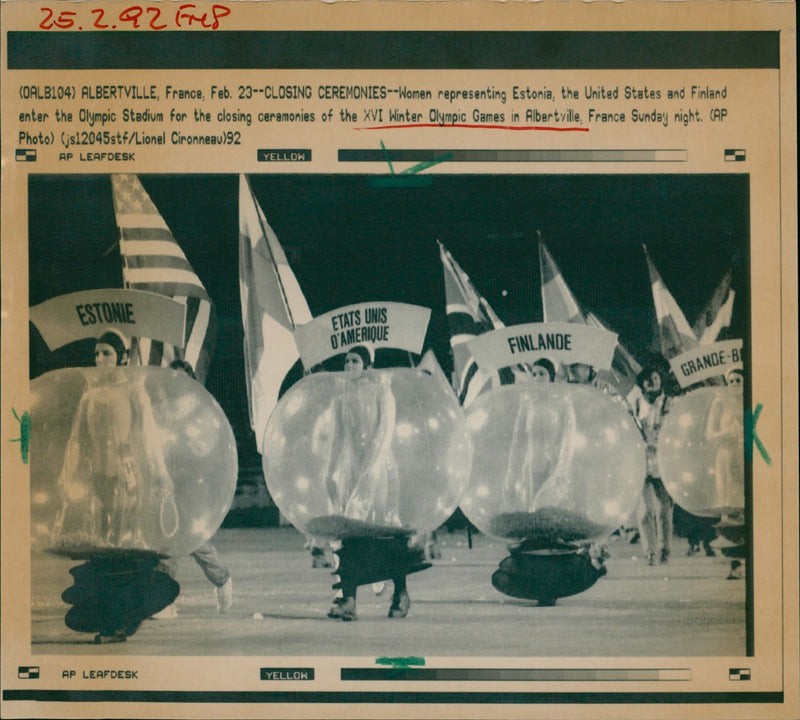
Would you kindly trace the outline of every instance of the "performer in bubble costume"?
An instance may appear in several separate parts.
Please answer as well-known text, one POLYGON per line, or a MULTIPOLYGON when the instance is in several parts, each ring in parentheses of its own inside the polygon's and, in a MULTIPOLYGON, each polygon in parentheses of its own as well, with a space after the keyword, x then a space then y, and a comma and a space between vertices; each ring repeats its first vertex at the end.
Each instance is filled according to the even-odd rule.
MULTIPOLYGON (((571 402, 566 402, 566 412, 558 412, 552 407, 547 413, 537 412, 530 395, 522 395, 514 425, 512 445, 516 450, 510 454, 503 487, 501 512, 510 513, 522 509, 532 512, 545 505, 560 505, 565 495, 565 480, 574 449, 572 441, 575 427, 575 414, 571 402), (534 444, 534 438, 546 437, 550 439, 543 451, 534 444)), ((542 383, 554 382, 555 370, 549 360, 541 359, 529 367, 529 382, 542 383)))
POLYGON ((53 528, 51 542, 58 546, 66 514, 72 510, 68 489, 71 484, 82 483, 88 488, 88 498, 84 505, 86 513, 83 525, 87 538, 100 545, 123 546, 147 549, 144 533, 146 520, 142 513, 146 492, 160 494, 161 518, 165 536, 175 533, 178 522, 173 493, 173 484, 165 464, 150 401, 139 379, 135 380, 114 368, 126 365, 127 351, 123 335, 111 329, 98 338, 94 353, 96 366, 106 370, 95 386, 88 389, 81 398, 65 451, 65 458, 58 484, 63 503, 53 528))
MULTIPOLYGON (((706 439, 717 443, 717 451, 715 460, 714 507, 728 510, 732 507, 743 506, 744 501, 741 487, 742 483, 737 471, 737 455, 741 454, 741 441, 744 436, 744 431, 741 404, 717 396, 710 407, 706 428, 706 439)), ((743 376, 740 370, 732 370, 726 377, 726 386, 739 387, 743 381, 743 376)))
POLYGON ((536 378, 530 367, 528 382, 497 388, 477 398, 467 411, 467 424, 471 431, 474 451, 471 480, 460 507, 471 522, 490 536, 515 541, 507 547, 510 554, 492 575, 492 586, 508 596, 536 600, 540 606, 553 605, 558 599, 584 592, 606 573, 605 560, 609 555, 603 540, 633 509, 645 468, 642 439, 626 407, 592 383, 593 369, 585 364, 583 376, 570 383, 553 383, 556 373, 545 364, 536 378))
POLYGON ((388 376, 376 377, 369 373, 371 359, 367 349, 359 346, 347 353, 345 360, 345 372, 348 376, 342 385, 342 393, 334 410, 333 444, 326 479, 326 486, 331 502, 331 512, 350 518, 386 525, 401 526, 399 515, 399 480, 396 464, 390 447, 395 425, 396 407, 388 376))
MULTIPOLYGON (((390 447, 395 427, 396 405, 387 376, 375 377, 369 372, 372 362, 370 352, 364 346, 356 346, 346 354, 344 367, 347 376, 334 411, 333 444, 325 480, 332 513, 380 525, 402 527, 399 515, 399 480, 395 460, 390 447)), ((364 565, 376 549, 375 541, 360 539, 350 541, 337 549, 340 559, 350 559, 348 566, 341 569, 341 596, 336 598, 328 614, 329 618, 348 621, 356 618, 357 572, 352 572, 352 564, 364 565)), ((406 617, 410 606, 403 567, 406 563, 407 539, 401 536, 391 541, 391 561, 396 569, 392 576, 394 588, 389 617, 406 617)))
POLYGON ((57 547, 66 514, 70 508, 66 487, 78 474, 86 477, 89 490, 88 511, 85 528, 88 541, 100 547, 108 545, 108 552, 95 554, 88 562, 71 570, 75 583, 62 594, 62 599, 72 605, 65 618, 68 627, 81 632, 96 632, 95 644, 120 643, 134 633, 144 619, 169 605, 179 593, 179 584, 157 569, 158 558, 155 553, 141 553, 147 548, 143 535, 145 520, 141 513, 142 494, 150 489, 163 495, 160 518, 163 530, 165 523, 164 505, 172 510, 167 515, 172 534, 177 531, 178 517, 174 501, 172 484, 157 439, 151 404, 143 388, 115 370, 127 362, 127 342, 119 331, 111 330, 99 337, 95 345, 95 365, 109 370, 108 382, 87 391, 81 399, 65 453, 65 460, 59 484, 64 500, 53 527, 51 541, 57 547), (138 553, 130 555, 111 551, 127 546, 138 553), (144 468, 135 458, 144 458, 144 468))
POLYGON ((286 518, 308 537, 327 540, 334 547, 339 563, 334 587, 350 600, 331 607, 331 618, 354 620, 356 587, 392 579, 396 585, 389 617, 404 617, 410 603, 404 584, 408 575, 431 566, 425 562, 424 536, 450 517, 462 497, 469 475, 472 453, 469 435, 452 389, 440 369, 394 367, 378 370, 372 368, 372 352, 358 345, 344 353, 348 371, 311 373, 292 386, 280 399, 265 429, 262 458, 266 483, 272 498, 286 518))

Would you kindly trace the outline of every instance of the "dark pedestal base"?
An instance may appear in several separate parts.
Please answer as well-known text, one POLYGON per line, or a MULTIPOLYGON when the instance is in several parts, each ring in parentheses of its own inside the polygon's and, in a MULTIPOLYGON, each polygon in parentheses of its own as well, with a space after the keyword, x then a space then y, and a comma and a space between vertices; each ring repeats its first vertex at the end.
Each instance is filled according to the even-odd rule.
POLYGON ((340 577, 340 581, 333 588, 355 587, 403 576, 426 569, 432 565, 424 561, 424 548, 408 548, 408 535, 404 533, 396 536, 374 537, 348 537, 342 540, 342 547, 335 552, 339 557, 339 566, 335 573, 340 577))
POLYGON ((586 590, 608 571, 602 561, 602 555, 593 557, 588 545, 578 545, 566 544, 548 548, 532 547, 524 542, 509 548, 511 555, 500 562, 499 568, 492 576, 492 585, 501 592, 515 598, 537 600, 540 605, 553 605, 558 598, 574 595, 586 590))
POLYGON ((96 556, 85 563, 70 570, 74 578, 74 584, 62 593, 62 599, 72 606, 66 614, 65 621, 68 627, 79 632, 99 633, 104 636, 122 632, 126 636, 133 634, 144 619, 151 616, 171 604, 179 594, 179 584, 165 573, 157 570, 158 558, 155 553, 138 553, 127 556, 96 556))

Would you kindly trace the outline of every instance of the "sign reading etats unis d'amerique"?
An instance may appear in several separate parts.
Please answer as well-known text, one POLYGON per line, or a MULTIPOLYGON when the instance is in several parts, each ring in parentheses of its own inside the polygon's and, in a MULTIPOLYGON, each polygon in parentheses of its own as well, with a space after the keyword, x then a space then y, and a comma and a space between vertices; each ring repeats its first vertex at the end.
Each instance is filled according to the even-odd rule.
POLYGON ((326 359, 345 352, 352 347, 364 345, 374 348, 396 348, 417 354, 421 353, 431 311, 427 308, 403 303, 377 301, 356 304, 336 309, 318 317, 296 329, 294 335, 300 355, 306 367, 312 367, 326 359))

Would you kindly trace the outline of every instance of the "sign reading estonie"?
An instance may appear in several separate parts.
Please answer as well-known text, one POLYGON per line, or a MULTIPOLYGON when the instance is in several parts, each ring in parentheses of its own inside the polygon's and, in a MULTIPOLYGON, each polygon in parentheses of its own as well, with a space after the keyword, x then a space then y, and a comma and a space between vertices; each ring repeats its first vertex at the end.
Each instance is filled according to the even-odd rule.
POLYGON ((294 335, 300 355, 305 366, 309 368, 335 355, 346 352, 350 348, 360 345, 399 349, 418 354, 421 352, 431 312, 428 308, 408 304, 391 302, 367 302, 339 308, 318 317, 296 329, 294 335))
POLYGON ((145 337, 177 346, 184 345, 185 306, 179 302, 160 294, 143 291, 123 289, 103 289, 79 292, 55 297, 29 309, 29 317, 50 349, 54 350, 68 343, 83 339, 99 336, 109 328, 116 328, 127 336, 145 337))
POLYGON ((567 364, 580 363, 590 365, 599 370, 610 369, 617 338, 615 333, 595 327, 572 323, 531 323, 498 329, 480 335, 468 342, 467 346, 480 367, 486 369, 498 369, 524 362, 528 363, 543 358, 567 364))
POLYGON ((682 388, 686 387, 713 377, 724 375, 734 369, 743 369, 743 342, 740 338, 715 343, 694 348, 671 359, 670 364, 673 372, 682 388))

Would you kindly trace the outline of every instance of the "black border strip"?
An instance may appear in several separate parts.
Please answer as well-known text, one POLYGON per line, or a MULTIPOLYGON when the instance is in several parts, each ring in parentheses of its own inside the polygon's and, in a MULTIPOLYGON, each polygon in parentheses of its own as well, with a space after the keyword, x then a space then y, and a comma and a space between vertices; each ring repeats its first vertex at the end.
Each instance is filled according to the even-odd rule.
MULTIPOLYGON (((745 652, 747 657, 755 657, 755 628, 754 587, 754 544, 755 540, 753 530, 754 517, 753 510, 753 488, 754 468, 756 449, 753 442, 749 449, 745 448, 744 479, 745 513, 745 561, 745 652)), ((749 306, 745 321, 744 346, 746 354, 745 363, 745 377, 743 399, 745 412, 753 411, 753 364, 754 350, 752 340, 753 306, 752 267, 753 269, 752 208, 753 204, 751 174, 747 172, 747 221, 748 235, 746 239, 746 254, 747 272, 743 274, 746 284, 744 291, 749 306)), ((784 648, 780 647, 780 654, 784 658, 784 648)))
POLYGON ((630 693, 624 692, 598 693, 464 692, 304 692, 282 691, 275 692, 221 691, 119 691, 108 690, 88 691, 55 690, 3 690, 3 701, 79 702, 240 703, 359 703, 492 704, 702 704, 784 703, 784 692, 748 692, 630 693))
POLYGON ((65 31, 8 31, 8 70, 171 69, 483 69, 710 69, 779 68, 779 32, 773 31, 579 32, 434 31, 200 31, 129 32, 65 31))

